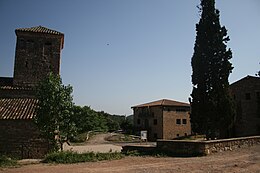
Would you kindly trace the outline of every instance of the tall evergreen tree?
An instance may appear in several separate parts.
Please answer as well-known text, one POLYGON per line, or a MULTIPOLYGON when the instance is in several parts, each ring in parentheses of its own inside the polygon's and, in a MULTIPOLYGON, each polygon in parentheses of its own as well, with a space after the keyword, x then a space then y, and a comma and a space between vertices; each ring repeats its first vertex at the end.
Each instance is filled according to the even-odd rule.
POLYGON ((229 92, 229 85, 228 78, 233 68, 229 60, 232 58, 232 53, 230 49, 227 49, 226 43, 230 40, 227 35, 227 31, 225 27, 220 25, 219 16, 220 18, 219 10, 215 9, 215 0, 201 0, 200 8, 201 12, 201 18, 198 24, 196 24, 196 34, 197 34, 191 63, 193 72, 192 76, 193 90, 191 96, 192 96, 191 103, 191 118, 192 128, 195 133, 206 134, 207 138, 222 138, 230 136, 230 132, 234 121, 234 113, 233 104, 229 92))

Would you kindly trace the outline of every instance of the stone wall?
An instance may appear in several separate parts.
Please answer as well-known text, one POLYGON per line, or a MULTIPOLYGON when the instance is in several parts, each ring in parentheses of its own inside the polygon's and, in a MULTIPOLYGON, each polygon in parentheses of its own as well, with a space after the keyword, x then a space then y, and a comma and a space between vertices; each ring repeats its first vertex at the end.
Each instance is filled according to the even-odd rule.
POLYGON ((48 151, 48 145, 47 141, 41 138, 40 137, 39 132, 32 120, 1 120, 0 123, 0 154, 3 154, 15 157, 20 159, 23 158, 23 159, 28 158, 42 158, 48 151))
POLYGON ((236 138, 217 140, 205 141, 193 141, 173 140, 158 140, 157 143, 157 149, 165 152, 169 152, 178 155, 192 156, 197 155, 206 155, 215 153, 219 152, 235 150, 239 148, 248 147, 254 145, 260 145, 260 136, 254 136, 250 137, 246 137, 236 138))
POLYGON ((180 137, 191 135, 190 113, 189 115, 190 109, 191 108, 179 107, 164 107, 163 112, 163 139, 174 139, 180 137), (177 124, 177 120, 179 120, 179 124, 177 124))
POLYGON ((14 78, 13 82, 14 86, 34 86, 40 81, 48 75, 48 73, 52 72, 55 74, 60 74, 60 60, 62 45, 63 44, 62 40, 63 36, 61 35, 54 35, 41 33, 25 32, 17 32, 17 37, 15 57, 14 78))
POLYGON ((248 76, 230 85, 231 93, 234 100, 236 104, 236 110, 237 114, 235 126, 235 136, 240 137, 244 136, 248 136, 259 135, 260 133, 260 77, 258 77, 248 76))

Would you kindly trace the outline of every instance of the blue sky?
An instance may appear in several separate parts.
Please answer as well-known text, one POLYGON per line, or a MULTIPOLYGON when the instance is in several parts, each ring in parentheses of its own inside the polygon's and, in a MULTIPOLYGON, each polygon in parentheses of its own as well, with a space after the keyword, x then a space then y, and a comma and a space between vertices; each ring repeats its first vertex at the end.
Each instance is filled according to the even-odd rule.
MULTIPOLYGON (((17 28, 30 27, 41 25, 65 33, 65 45, 62 52, 61 65, 61 75, 64 84, 72 84, 74 101, 77 105, 87 105, 96 110, 102 110, 109 113, 127 115, 132 114, 131 106, 164 98, 187 102, 192 89, 191 78, 192 70, 190 65, 196 35, 195 26, 200 17, 196 6, 200 4, 200 0, 70 0, 22 0, 0 0, 0 19, 1 23, 0 42, 0 77, 13 77, 13 70, 16 38, 14 30, 17 28)), ((254 75, 260 68, 260 0, 216 0, 216 8, 220 9, 221 24, 227 27, 231 41, 227 44, 233 50, 233 57, 232 61, 234 68, 233 72, 230 76, 230 83, 248 75, 254 75)))

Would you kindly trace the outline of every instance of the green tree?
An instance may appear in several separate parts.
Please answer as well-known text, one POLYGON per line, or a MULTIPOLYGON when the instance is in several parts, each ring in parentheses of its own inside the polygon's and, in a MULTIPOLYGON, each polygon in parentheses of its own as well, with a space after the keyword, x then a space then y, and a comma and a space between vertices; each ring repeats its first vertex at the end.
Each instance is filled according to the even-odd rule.
POLYGON ((57 144, 57 140, 60 144, 61 149, 64 142, 72 135, 76 132, 75 124, 72 120, 72 106, 73 108, 72 88, 70 85, 66 86, 62 84, 62 81, 60 77, 50 73, 47 78, 40 82, 37 88, 37 92, 38 106, 37 113, 35 119, 35 121, 40 130, 42 134, 49 142, 52 150, 56 150, 60 147, 57 144), (56 141, 54 136, 59 137, 56 141))
POLYGON ((220 25, 219 17, 220 17, 219 10, 215 9, 215 0, 201 0, 200 8, 201 14, 201 18, 198 24, 196 24, 196 39, 191 63, 193 72, 192 76, 193 90, 191 96, 191 116, 192 130, 197 133, 206 134, 207 138, 222 138, 230 136, 234 120, 234 112, 233 103, 229 94, 229 85, 228 78, 233 68, 229 60, 232 58, 232 53, 230 49, 227 49, 226 43, 230 40, 227 35, 227 31, 225 27, 220 25))
POLYGON ((108 128, 106 124, 106 118, 105 120, 104 116, 100 115, 95 111, 88 106, 84 106, 82 107, 78 106, 74 106, 73 110, 74 114, 73 116, 73 120, 76 124, 79 133, 82 133, 90 131, 107 131, 108 128))

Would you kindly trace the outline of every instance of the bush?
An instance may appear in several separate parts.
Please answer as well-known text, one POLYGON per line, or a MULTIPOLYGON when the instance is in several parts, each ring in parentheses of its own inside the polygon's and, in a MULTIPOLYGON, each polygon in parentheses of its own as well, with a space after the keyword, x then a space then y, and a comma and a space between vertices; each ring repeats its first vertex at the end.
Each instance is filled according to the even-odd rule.
POLYGON ((78 135, 70 139, 70 142, 78 143, 82 143, 86 141, 88 136, 88 132, 83 133, 79 134, 78 135))
POLYGON ((0 156, 0 167, 9 167, 16 166, 17 165, 17 161, 10 158, 6 156, 0 156))
POLYGON ((92 162, 106 160, 115 160, 123 158, 123 154, 116 152, 103 153, 99 153, 89 152, 80 154, 76 152, 68 151, 64 151, 60 152, 57 152, 49 154, 44 158, 43 162, 46 163, 65 163, 63 164, 70 163, 88 162, 92 162))

